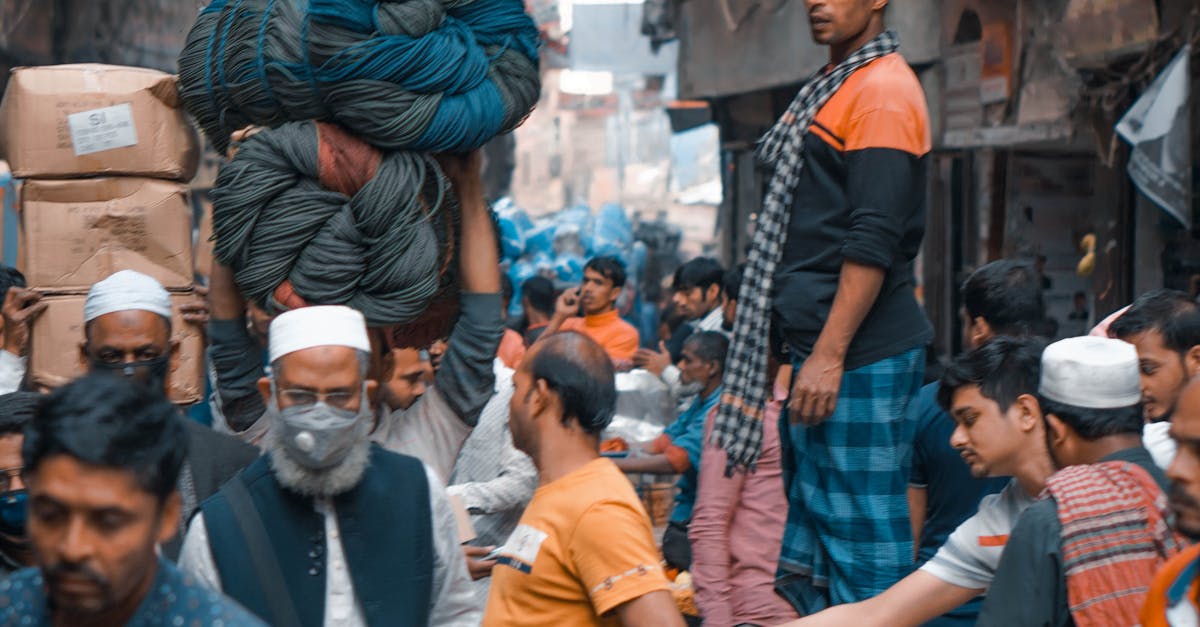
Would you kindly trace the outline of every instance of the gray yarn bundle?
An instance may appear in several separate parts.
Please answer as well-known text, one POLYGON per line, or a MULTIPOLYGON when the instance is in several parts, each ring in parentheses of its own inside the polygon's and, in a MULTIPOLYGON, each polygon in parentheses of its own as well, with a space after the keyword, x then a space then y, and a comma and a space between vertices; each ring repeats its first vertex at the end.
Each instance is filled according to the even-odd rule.
POLYGON ((236 281, 245 296, 274 313, 297 305, 279 295, 293 293, 307 304, 345 304, 361 311, 371 326, 408 325, 440 309, 430 307, 433 300, 453 300, 455 293, 454 237, 458 205, 437 163, 429 155, 407 152, 378 152, 330 125, 302 121, 259 132, 242 143, 235 157, 221 168, 212 194, 215 258, 234 269, 236 281), (322 176, 345 176, 348 169, 361 187, 352 193, 332 191, 322 176), (318 153, 332 149, 364 156, 350 166, 323 161, 318 153), (366 179, 372 163, 375 175, 366 179))
POLYGON ((540 91, 538 64, 539 32, 519 0, 214 0, 197 16, 178 61, 181 100, 218 151, 225 152, 231 133, 250 125, 274 127, 289 121, 324 120, 335 122, 373 145, 386 149, 464 153, 517 126, 536 104, 540 91))

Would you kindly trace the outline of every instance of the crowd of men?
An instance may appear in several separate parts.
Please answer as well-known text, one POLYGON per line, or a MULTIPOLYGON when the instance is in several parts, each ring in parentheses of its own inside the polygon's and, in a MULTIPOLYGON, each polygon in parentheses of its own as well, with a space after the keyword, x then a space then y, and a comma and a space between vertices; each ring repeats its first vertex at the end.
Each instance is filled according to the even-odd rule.
POLYGON ((923 91, 883 24, 887 0, 808 0, 814 40, 830 47, 830 64, 810 80, 760 146, 771 180, 746 263, 727 269, 709 258, 692 259, 674 273, 658 337, 642 337, 616 307, 628 277, 619 258, 590 259, 578 287, 535 276, 520 286, 522 320, 506 320, 514 287, 501 275, 493 220, 483 199, 479 154, 441 159, 460 203, 459 314, 449 335, 427 346, 391 348, 354 308, 330 305, 269 312, 241 297, 229 267, 213 266, 205 299, 184 307, 183 320, 206 330, 212 425, 202 424, 168 401, 167 390, 180 356, 169 293, 148 275, 121 270, 90 288, 76 359, 87 374, 55 390, 36 389, 25 370, 30 328, 46 305, 12 268, 0 271, 3 325, 0 382, 0 625, 453 626, 676 625, 1197 625, 1200 619, 1200 432, 1200 305, 1182 291, 1149 291, 1085 336, 1048 341, 1041 269, 1033 262, 1002 259, 980 266, 961 284, 966 352, 948 359, 940 378, 925 381, 926 349, 932 330, 915 296, 913 264, 922 240, 929 131, 923 91), (599 452, 618 403, 617 372, 645 369, 674 406, 660 436, 613 458, 599 452), (629 475, 677 476, 666 529, 656 530, 629 475), (682 615, 667 572, 690 571, 699 617, 682 615))

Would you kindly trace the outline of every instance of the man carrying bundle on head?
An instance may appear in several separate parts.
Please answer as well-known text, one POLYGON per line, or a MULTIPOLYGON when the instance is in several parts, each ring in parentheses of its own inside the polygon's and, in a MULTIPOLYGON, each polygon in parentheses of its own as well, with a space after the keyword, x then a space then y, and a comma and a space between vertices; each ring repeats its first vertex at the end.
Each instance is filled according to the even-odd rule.
POLYGON ((753 466, 761 449, 763 414, 770 388, 766 373, 772 326, 782 335, 795 369, 785 428, 781 429, 789 500, 789 513, 776 587, 802 614, 871 597, 904 577, 912 568, 912 545, 906 498, 912 436, 910 406, 923 380, 924 347, 933 333, 915 297, 913 264, 924 236, 927 158, 931 140, 924 90, 883 22, 888 0, 810 0, 806 3, 814 41, 829 47, 830 61, 803 86, 785 113, 759 144, 758 156, 773 170, 740 290, 724 389, 712 438, 727 450, 731 471, 753 466))
POLYGON ((272 625, 478 625, 479 617, 459 544, 455 519, 439 477, 417 459, 389 452, 372 444, 368 435, 375 416, 370 400, 378 384, 366 377, 371 348, 363 315, 344 306, 313 306, 290 311, 276 317, 270 328, 271 376, 258 381, 271 424, 264 441, 268 452, 203 504, 186 537, 181 563, 185 571, 230 595, 272 625))
MULTIPOLYGON (((172 364, 178 359, 178 343, 172 339, 171 301, 168 293, 155 279, 132 270, 123 270, 92 286, 84 304, 85 336, 80 346, 79 358, 89 372, 100 372, 129 378, 165 393, 172 364)), ((217 491, 219 487, 258 456, 258 449, 181 416, 189 454, 180 474, 179 490, 182 502, 182 522, 186 522, 202 501, 217 491)), ((175 537, 163 547, 165 554, 173 560, 178 554, 181 538, 175 537)))
MULTIPOLYGON (((460 450, 495 392, 494 362, 504 330, 499 260, 493 221, 484 200, 480 176, 481 154, 477 151, 466 158, 442 158, 443 167, 458 196, 460 208, 461 250, 459 257, 461 315, 447 340, 428 347, 437 363, 433 386, 410 385, 392 389, 383 399, 382 415, 372 438, 386 449, 418 458, 432 468, 445 484, 449 480, 460 450)), ((402 370, 410 374, 416 373, 412 351, 395 350, 387 357, 386 380, 402 370)))

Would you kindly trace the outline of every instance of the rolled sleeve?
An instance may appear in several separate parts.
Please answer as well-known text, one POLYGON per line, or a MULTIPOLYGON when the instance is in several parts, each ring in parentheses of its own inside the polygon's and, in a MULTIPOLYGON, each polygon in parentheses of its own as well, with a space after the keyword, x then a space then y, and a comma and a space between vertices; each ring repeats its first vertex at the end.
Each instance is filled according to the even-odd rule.
POLYGON ((591 599, 595 613, 602 616, 623 604, 653 592, 670 589, 660 565, 660 557, 654 543, 649 522, 643 512, 618 501, 601 501, 593 506, 581 517, 569 542, 568 549, 580 578, 591 599))
POLYGON ((441 390, 446 401, 457 416, 468 425, 474 427, 484 407, 493 394, 495 377, 493 365, 504 331, 501 294, 462 293, 461 298, 461 315, 452 332, 447 350, 435 379, 437 388, 441 390))
POLYGON ((886 105, 861 112, 852 122, 846 137, 847 195, 850 212, 850 225, 842 250, 844 258, 867 265, 888 269, 898 257, 906 226, 919 206, 913 204, 918 185, 924 185, 921 155, 916 153, 927 149, 927 141, 920 126, 913 123, 913 112, 905 108, 886 105))

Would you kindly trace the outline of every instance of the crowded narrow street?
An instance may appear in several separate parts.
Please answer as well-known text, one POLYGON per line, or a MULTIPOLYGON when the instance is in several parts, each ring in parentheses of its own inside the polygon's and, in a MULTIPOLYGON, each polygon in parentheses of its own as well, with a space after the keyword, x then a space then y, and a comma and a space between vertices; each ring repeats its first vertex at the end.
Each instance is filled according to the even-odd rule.
POLYGON ((1200 624, 1200 44, 1200 3, 1186 0, 0 0, 0 627, 821 627, 1194 627, 1200 624))

